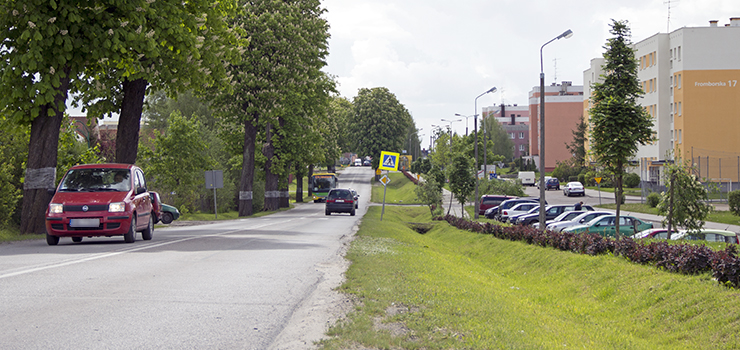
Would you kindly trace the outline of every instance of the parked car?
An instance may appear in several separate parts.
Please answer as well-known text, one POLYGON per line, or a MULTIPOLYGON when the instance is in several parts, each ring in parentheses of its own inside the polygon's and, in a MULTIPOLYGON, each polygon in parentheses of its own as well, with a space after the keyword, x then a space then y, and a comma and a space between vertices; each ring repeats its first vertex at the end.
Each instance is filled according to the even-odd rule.
POLYGON ((701 240, 713 242, 724 242, 734 244, 738 244, 740 238, 737 233, 731 231, 715 229, 703 229, 698 232, 689 232, 685 230, 681 230, 678 234, 672 235, 671 240, 701 240))
POLYGON ((546 185, 545 189, 548 190, 552 189, 556 190, 560 190, 560 183, 558 179, 553 177, 554 178, 551 178, 546 181, 546 185))
POLYGON ((574 226, 579 225, 585 224, 596 218, 600 216, 607 215, 612 215, 612 212, 602 211, 581 211, 579 215, 569 221, 565 221, 555 222, 546 226, 547 229, 556 232, 560 232, 566 228, 574 226))
MULTIPOLYGON (((564 212, 571 211, 575 211, 575 205, 559 204, 557 205, 551 205, 546 207, 545 216, 545 220, 551 220, 558 216, 564 212)), ((536 222, 539 222, 539 210, 537 212, 525 215, 519 216, 517 219, 516 224, 521 225, 532 225, 536 222)), ((592 211, 594 210, 591 206, 587 205, 583 205, 581 211, 592 211)))
MULTIPOLYGON (((563 232, 580 233, 586 232, 599 234, 603 236, 611 237, 615 237, 616 233, 616 215, 605 215, 596 218, 586 224, 573 226, 563 230, 563 232)), ((652 223, 648 223, 631 216, 620 216, 620 233, 624 236, 631 236, 636 233, 653 227, 652 223)))
MULTIPOLYGON (((548 180, 552 178, 551 176, 544 176, 544 180, 545 184, 549 181, 548 180)), ((540 186, 540 182, 539 179, 536 179, 536 183, 535 185, 539 190, 540 186)))
POLYGON ((46 239, 48 245, 57 245, 61 237, 71 237, 74 242, 81 242, 84 237, 109 236, 123 236, 125 243, 131 243, 135 241, 136 232, 141 232, 144 240, 152 240, 155 216, 150 195, 147 190, 144 173, 139 167, 128 164, 107 163, 109 164, 89 164, 73 166, 62 178, 47 208, 46 215, 46 239))
POLYGON ((352 165, 357 166, 362 166, 362 160, 358 158, 354 160, 354 164, 352 165))
POLYGON ((371 166, 371 161, 369 160, 364 160, 363 162, 363 166, 371 166))
POLYGON ((577 196, 585 196, 585 191, 583 185, 579 182, 569 182, 563 187, 563 191, 564 195, 569 197, 574 195, 577 196))
POLYGON ((510 196, 503 195, 482 195, 479 204, 479 215, 484 215, 486 211, 490 208, 500 205, 504 201, 509 199, 518 198, 510 196))
POLYGON ((524 203, 520 203, 511 208, 502 210, 500 217, 500 221, 505 222, 511 222, 510 220, 514 219, 520 215, 528 213, 532 210, 539 208, 539 203, 533 202, 526 202, 524 203))
POLYGON ((155 215, 154 223, 156 224, 160 222, 160 221, 165 224, 169 224, 173 221, 179 218, 180 214, 179 210, 175 207, 161 202, 161 198, 158 192, 150 191, 151 200, 152 200, 153 211, 155 215))
POLYGON ((503 201, 498 207, 491 208, 486 211, 486 218, 500 220, 500 211, 505 209, 509 209, 517 204, 525 202, 532 202, 539 203, 539 198, 514 198, 507 200, 503 201))
POLYGON ((535 172, 533 171, 520 171, 518 174, 518 178, 523 186, 535 186, 536 182, 535 177, 535 172))
POLYGON ((353 217, 355 214, 355 198, 350 189, 333 189, 327 194, 325 205, 325 215, 331 215, 331 213, 348 213, 353 217))
POLYGON ((359 207, 359 195, 356 190, 350 188, 349 190, 352 192, 355 204, 355 209, 358 209, 359 207))
MULTIPOLYGON (((573 211, 568 211, 564 212, 553 219, 545 221, 545 227, 548 228, 552 224, 563 222, 567 222, 582 214, 584 212, 580 210, 575 210, 573 211)), ((539 229, 539 221, 533 223, 532 226, 537 229, 539 229)))
MULTIPOLYGON (((668 239, 668 228, 660 228, 652 228, 641 231, 635 234, 630 238, 634 239, 650 238, 663 239, 668 239)), ((675 230, 670 230, 672 231, 672 238, 679 233, 675 230)))

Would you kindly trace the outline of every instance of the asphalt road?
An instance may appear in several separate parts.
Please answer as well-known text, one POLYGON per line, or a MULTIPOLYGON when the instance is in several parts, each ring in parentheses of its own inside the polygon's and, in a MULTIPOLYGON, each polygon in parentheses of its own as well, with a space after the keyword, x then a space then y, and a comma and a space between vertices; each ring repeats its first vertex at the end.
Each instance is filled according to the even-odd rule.
POLYGON ((304 322, 297 315, 316 294, 323 282, 336 279, 337 270, 326 269, 328 265, 335 264, 365 211, 370 195, 369 180, 373 172, 369 167, 347 168, 340 177, 340 187, 354 187, 360 194, 360 206, 356 216, 345 214, 324 215, 324 204, 302 203, 292 210, 260 218, 250 218, 205 225, 161 228, 155 229, 153 241, 142 241, 139 233, 134 244, 124 244, 122 238, 85 238, 81 244, 64 237, 58 246, 47 246, 45 241, 39 240, 0 245, 0 349, 260 349, 301 347, 292 336, 304 322))

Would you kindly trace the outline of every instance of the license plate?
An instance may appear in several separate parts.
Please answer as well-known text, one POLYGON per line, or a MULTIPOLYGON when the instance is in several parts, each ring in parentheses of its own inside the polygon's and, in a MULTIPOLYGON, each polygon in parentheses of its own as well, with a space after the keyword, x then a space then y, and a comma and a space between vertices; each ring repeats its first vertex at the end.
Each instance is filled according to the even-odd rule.
POLYGON ((71 227, 84 228, 99 227, 100 225, 100 219, 71 219, 70 222, 69 226, 71 227))
POLYGON ((336 200, 337 203, 344 203, 344 200, 336 200))

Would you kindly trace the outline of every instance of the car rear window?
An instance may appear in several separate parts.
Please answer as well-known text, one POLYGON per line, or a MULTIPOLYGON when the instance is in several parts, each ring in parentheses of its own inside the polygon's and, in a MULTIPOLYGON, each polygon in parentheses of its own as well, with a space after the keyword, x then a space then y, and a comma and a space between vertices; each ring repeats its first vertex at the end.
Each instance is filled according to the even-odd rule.
POLYGON ((329 193, 328 198, 331 199, 349 199, 353 198, 352 194, 350 191, 346 190, 333 190, 329 193))

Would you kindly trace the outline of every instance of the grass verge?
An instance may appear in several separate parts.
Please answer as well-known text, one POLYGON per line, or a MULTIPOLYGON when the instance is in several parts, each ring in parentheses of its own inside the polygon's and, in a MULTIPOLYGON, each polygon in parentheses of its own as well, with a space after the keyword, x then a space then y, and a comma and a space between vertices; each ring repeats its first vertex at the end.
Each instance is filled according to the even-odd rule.
POLYGON ((636 265, 612 256, 587 256, 498 239, 453 228, 443 221, 430 222, 428 211, 415 207, 387 207, 383 222, 379 221, 380 208, 372 207, 365 216, 347 257, 352 262, 341 290, 355 296, 358 301, 354 312, 330 330, 331 339, 321 342, 321 349, 487 349, 498 348, 521 349, 543 348, 640 349, 687 349, 706 348, 731 349, 740 347, 737 329, 740 322, 740 305, 734 302, 738 292, 720 286, 707 275, 689 276, 668 273, 649 266, 636 265), (410 221, 433 227, 425 234, 420 234, 410 228, 410 221))
MULTIPOLYGON (((422 204, 417 197, 414 190, 416 185, 402 173, 398 172, 390 172, 392 173, 385 174, 390 178, 391 182, 387 185, 387 189, 385 197, 385 204, 422 204)), ((377 203, 382 203, 383 201, 384 191, 383 184, 378 181, 372 181, 372 190, 371 201, 377 203)))

